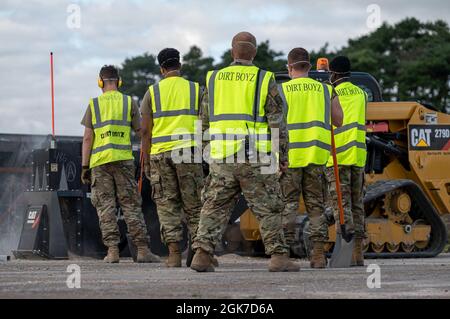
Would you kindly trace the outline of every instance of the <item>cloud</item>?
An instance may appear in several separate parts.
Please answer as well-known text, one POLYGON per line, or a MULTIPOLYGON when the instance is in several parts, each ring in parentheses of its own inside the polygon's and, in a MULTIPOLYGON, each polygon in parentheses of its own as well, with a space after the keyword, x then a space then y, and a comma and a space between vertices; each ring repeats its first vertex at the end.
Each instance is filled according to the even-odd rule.
MULTIPOLYGON (((184 51, 195 44, 217 59, 229 47, 231 37, 237 32, 244 30, 252 31, 260 41, 269 39, 274 49, 286 52, 292 47, 300 45, 309 49, 318 49, 327 41, 331 48, 344 46, 348 39, 371 32, 366 23, 368 15, 366 7, 374 1, 305 1, 285 0, 271 1, 249 0, 207 1, 200 0, 102 1, 47 1, 41 0, 21 1, 3 0, 0 12, 0 40, 2 44, 0 51, 0 92, 1 100, 0 133, 33 133, 45 134, 50 132, 50 108, 49 51, 55 51, 56 134, 82 135, 82 127, 79 123, 90 98, 100 93, 96 85, 98 70, 104 64, 120 64, 126 58, 146 52, 156 53, 164 47, 172 46, 184 51), (72 3, 81 7, 81 29, 71 29, 66 26, 71 14, 67 10, 72 3)), ((376 1, 380 7, 382 21, 396 22, 407 16, 417 16, 423 21, 441 19, 449 21, 448 13, 450 8, 449 2, 430 0, 424 3, 415 3, 406 0, 394 1, 376 1)))

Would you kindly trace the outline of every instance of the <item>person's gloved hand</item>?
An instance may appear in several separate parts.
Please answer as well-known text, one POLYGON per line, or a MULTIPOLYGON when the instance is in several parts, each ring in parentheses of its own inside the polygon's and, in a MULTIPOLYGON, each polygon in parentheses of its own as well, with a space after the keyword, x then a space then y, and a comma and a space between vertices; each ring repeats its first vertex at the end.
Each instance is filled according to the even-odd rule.
POLYGON ((288 169, 289 164, 288 161, 280 161, 279 166, 280 170, 282 173, 286 173, 288 169))
POLYGON ((147 179, 150 180, 151 174, 150 163, 148 159, 144 161, 144 172, 147 179))
POLYGON ((83 184, 90 185, 91 183, 91 171, 89 167, 90 166, 83 166, 82 169, 81 176, 81 180, 83 184))

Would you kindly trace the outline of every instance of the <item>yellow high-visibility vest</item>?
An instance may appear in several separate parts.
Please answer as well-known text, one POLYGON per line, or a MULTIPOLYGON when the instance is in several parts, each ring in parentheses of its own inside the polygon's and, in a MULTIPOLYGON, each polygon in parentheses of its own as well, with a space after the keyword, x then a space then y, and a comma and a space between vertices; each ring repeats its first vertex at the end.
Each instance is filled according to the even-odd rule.
POLYGON ((96 98, 90 99, 90 107, 92 115, 92 123, 94 130, 94 138, 90 161, 90 168, 116 161, 129 160, 133 159, 131 139, 131 97, 124 95, 117 91, 109 91, 96 98))
POLYGON ((233 65, 220 70, 208 72, 206 81, 209 100, 209 113, 211 146, 210 155, 212 159, 224 159, 237 153, 244 146, 246 138, 258 152, 271 153, 271 138, 264 108, 269 90, 269 82, 274 76, 272 72, 262 70, 255 66, 233 65))
MULTIPOLYGON (((365 127, 366 119, 366 107, 367 95, 362 89, 350 82, 345 82, 338 85, 335 89, 342 107, 344 117, 342 126, 338 128, 334 128, 335 140, 338 165, 343 165, 364 167, 366 162, 366 131, 365 127)), ((333 166, 333 160, 330 156, 327 166, 333 166)))
POLYGON ((198 83, 191 82, 181 77, 176 76, 163 79, 158 83, 149 87, 149 91, 152 103, 153 121, 151 149, 147 151, 151 154, 156 154, 182 148, 196 146, 197 144, 195 140, 196 122, 198 118, 199 102, 200 93, 198 83))
POLYGON ((287 126, 289 134, 289 151, 288 156, 290 168, 294 168, 305 167, 311 164, 322 165, 326 164, 330 155, 331 145, 331 102, 332 86, 322 83, 310 78, 297 78, 281 84, 280 93, 285 106, 285 112, 287 119, 287 126))

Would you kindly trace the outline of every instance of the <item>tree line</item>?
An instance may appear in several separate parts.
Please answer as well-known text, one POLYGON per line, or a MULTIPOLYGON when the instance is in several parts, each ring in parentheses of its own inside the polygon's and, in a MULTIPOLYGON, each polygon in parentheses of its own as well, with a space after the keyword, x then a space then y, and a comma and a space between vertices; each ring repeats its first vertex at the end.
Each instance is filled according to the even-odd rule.
MULTIPOLYGON (((437 108, 444 111, 450 109, 450 32, 448 24, 440 19, 434 22, 422 22, 414 18, 407 18, 393 25, 385 23, 373 32, 363 36, 348 40, 348 44, 339 49, 330 50, 327 42, 318 50, 310 52, 313 68, 318 57, 326 57, 330 60, 337 55, 347 55, 351 61, 353 70, 370 73, 379 81, 385 101, 418 101, 433 105, 437 108)), ((144 54, 126 59, 123 63, 121 69, 121 74, 124 81, 123 92, 138 98, 142 98, 149 86, 160 79, 159 68, 155 54, 145 53, 144 54)), ((186 78, 204 85, 207 71, 224 67, 232 62, 230 50, 225 51, 217 63, 210 56, 205 56, 200 48, 194 45, 182 57, 182 73, 186 78)), ((254 64, 262 68, 275 72, 286 71, 286 52, 273 50, 270 46, 270 42, 267 40, 258 44, 258 49, 254 64)))

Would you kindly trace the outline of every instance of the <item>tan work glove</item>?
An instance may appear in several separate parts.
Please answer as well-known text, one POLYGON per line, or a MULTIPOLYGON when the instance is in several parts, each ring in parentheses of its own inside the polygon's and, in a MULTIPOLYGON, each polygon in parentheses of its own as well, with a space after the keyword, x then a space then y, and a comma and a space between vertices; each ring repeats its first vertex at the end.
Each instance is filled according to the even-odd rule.
POLYGON ((83 166, 82 169, 81 175, 81 179, 82 183, 86 185, 90 185, 91 183, 91 171, 89 167, 90 166, 83 166))

